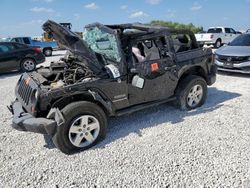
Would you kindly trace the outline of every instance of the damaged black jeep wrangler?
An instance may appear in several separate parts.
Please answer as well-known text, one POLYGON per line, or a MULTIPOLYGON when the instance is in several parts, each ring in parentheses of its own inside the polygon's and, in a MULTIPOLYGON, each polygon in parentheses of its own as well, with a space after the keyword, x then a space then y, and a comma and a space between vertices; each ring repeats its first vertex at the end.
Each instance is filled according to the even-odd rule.
POLYGON ((68 154, 87 149, 96 144, 105 137, 107 128, 107 117, 114 116, 119 116, 167 102, 174 101, 183 110, 194 109, 204 104, 207 96, 207 85, 212 85, 216 79, 216 68, 213 62, 212 49, 199 48, 193 33, 187 30, 177 30, 161 27, 154 27, 138 24, 104 25, 97 23, 86 26, 83 41, 79 36, 60 25, 50 20, 43 25, 43 29, 49 33, 68 49, 67 55, 58 62, 52 62, 50 67, 42 67, 31 73, 24 73, 20 78, 15 89, 16 99, 10 106, 10 110, 14 114, 12 126, 17 130, 34 132, 51 135, 54 143, 61 151, 68 154))

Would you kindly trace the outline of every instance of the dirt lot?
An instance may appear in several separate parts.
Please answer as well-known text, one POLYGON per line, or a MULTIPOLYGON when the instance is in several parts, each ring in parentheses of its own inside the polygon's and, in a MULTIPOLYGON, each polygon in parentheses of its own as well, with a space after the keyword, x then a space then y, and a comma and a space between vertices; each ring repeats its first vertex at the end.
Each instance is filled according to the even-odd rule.
MULTIPOLYGON (((0 120, 1 124, 0 131, 0 187, 102 187, 150 187, 154 186, 185 187, 250 187, 250 83, 250 76, 219 74, 217 83, 209 88, 208 100, 204 106, 191 112, 184 112, 166 104, 129 115, 110 120, 107 138, 95 147, 79 154, 67 156, 58 151, 47 137, 38 134, 18 132, 10 127, 11 121, 11 116, 6 107, 14 98, 14 89, 19 73, 0 75, 0 120)), ((59 58, 63 52, 58 52, 54 57, 48 58, 48 62, 59 58)))

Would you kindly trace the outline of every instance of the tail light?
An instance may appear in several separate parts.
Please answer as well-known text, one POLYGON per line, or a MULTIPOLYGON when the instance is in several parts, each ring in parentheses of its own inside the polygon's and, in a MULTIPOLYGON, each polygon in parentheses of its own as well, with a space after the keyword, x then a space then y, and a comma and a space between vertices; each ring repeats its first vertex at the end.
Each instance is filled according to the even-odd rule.
POLYGON ((213 39, 214 35, 211 35, 210 38, 213 39))
POLYGON ((41 48, 32 48, 32 50, 38 53, 41 53, 42 52, 41 48))

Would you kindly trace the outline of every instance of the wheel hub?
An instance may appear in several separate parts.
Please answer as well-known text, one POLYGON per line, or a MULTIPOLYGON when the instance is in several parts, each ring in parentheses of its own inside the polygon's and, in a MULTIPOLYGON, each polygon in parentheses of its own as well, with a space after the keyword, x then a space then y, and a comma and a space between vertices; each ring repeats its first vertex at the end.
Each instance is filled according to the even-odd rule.
POLYGON ((50 50, 46 50, 45 53, 47 56, 50 55, 51 51, 50 53, 50 50))
POLYGON ((35 66, 33 61, 29 60, 26 60, 23 64, 24 68, 28 71, 29 71, 33 70, 35 66))
POLYGON ((203 89, 201 85, 197 85, 193 86, 190 90, 187 98, 187 102, 190 107, 194 107, 198 105, 201 101, 203 96, 203 89))
POLYGON ((94 142, 97 138, 99 134, 100 130, 100 124, 98 120, 93 116, 89 115, 83 115, 76 119, 71 125, 69 131, 69 139, 72 144, 77 147, 81 147, 80 148, 88 146, 94 142))

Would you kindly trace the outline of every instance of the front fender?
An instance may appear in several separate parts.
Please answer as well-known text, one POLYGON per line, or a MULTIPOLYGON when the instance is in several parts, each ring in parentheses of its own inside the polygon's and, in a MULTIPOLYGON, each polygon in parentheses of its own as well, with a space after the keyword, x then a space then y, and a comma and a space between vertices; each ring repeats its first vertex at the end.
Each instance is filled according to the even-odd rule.
POLYGON ((72 102, 81 101, 87 101, 92 102, 97 104, 107 113, 111 116, 114 115, 115 110, 111 102, 111 101, 104 100, 104 98, 98 93, 94 91, 90 90, 80 93, 69 95, 65 97, 60 98, 60 99, 53 103, 52 108, 59 108, 60 110, 64 108, 64 107, 72 102))

